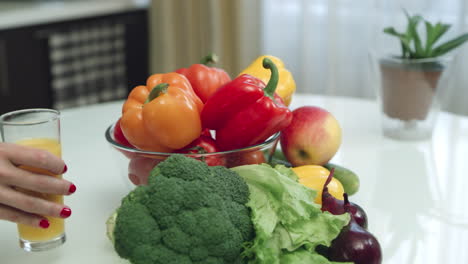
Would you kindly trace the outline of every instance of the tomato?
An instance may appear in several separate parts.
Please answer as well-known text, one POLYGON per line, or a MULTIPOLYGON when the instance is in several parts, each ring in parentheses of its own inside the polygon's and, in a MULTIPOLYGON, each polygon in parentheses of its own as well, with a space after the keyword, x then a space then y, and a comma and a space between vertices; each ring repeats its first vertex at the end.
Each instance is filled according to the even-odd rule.
MULTIPOLYGON (((114 140, 119 144, 129 148, 133 148, 135 147, 131 145, 125 137, 121 129, 120 122, 120 118, 116 123, 114 127, 113 136, 114 136, 114 140)), ((115 147, 116 149, 128 158, 131 159, 137 156, 136 155, 134 152, 127 151, 117 147, 115 147)))
POLYGON ((234 167, 243 165, 256 164, 266 163, 266 161, 265 156, 263 152, 259 150, 255 150, 257 151, 247 151, 236 153, 231 153, 227 154, 228 165, 226 166, 230 167, 234 167))
POLYGON ((211 137, 212 136, 211 133, 210 129, 204 128, 201 133, 201 136, 211 137))
POLYGON ((122 145, 133 148, 133 147, 128 141, 125 137, 123 133, 120 125, 121 119, 119 118, 114 127, 114 138, 116 142, 122 145))
MULTIPOLYGON (((216 142, 209 134, 209 130, 205 130, 207 131, 194 141, 186 147, 176 152, 182 153, 193 154, 207 154, 217 152, 219 151, 217 147, 216 142)), ((203 156, 199 159, 206 163, 207 165, 212 166, 225 166, 225 158, 221 155, 210 155, 208 156, 203 156)))
POLYGON ((154 167, 162 161, 161 159, 153 159, 145 157, 135 157, 130 160, 128 167, 128 176, 131 182, 136 185, 146 185, 148 182, 148 178, 151 171, 154 167))

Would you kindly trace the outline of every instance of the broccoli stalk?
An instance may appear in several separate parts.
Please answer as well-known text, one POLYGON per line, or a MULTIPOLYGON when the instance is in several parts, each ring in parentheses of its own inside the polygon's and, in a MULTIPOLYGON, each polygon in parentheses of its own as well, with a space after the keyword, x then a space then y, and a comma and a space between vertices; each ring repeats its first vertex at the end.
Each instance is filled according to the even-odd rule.
POLYGON ((244 180, 236 173, 226 168, 220 166, 210 167, 200 161, 180 155, 173 155, 158 165, 151 172, 147 186, 139 186, 127 195, 122 201, 121 205, 107 221, 107 234, 119 256, 128 260, 134 264, 188 264, 247 263, 240 257, 245 243, 253 240, 254 232, 249 210, 245 205, 249 200, 249 189, 244 180))
POLYGON ((114 233, 116 219, 117 217, 117 210, 115 210, 109 217, 106 222, 106 234, 108 238, 112 243, 114 246, 115 242, 114 233))

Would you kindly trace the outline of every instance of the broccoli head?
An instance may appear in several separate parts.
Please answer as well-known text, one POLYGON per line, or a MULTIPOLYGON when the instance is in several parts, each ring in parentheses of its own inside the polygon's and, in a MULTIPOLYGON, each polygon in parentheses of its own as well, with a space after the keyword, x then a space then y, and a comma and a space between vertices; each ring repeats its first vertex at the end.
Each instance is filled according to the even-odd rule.
POLYGON ((219 166, 211 167, 200 161, 180 155, 175 154, 159 164, 152 170, 146 186, 138 186, 125 197, 113 218, 114 229, 110 231, 113 239, 116 252, 123 258, 130 260, 134 264, 186 264, 210 263, 214 264, 245 263, 241 258, 241 254, 244 244, 252 240, 254 236, 254 232, 249 210, 245 205, 249 200, 249 189, 244 180, 236 173, 224 167, 219 166))

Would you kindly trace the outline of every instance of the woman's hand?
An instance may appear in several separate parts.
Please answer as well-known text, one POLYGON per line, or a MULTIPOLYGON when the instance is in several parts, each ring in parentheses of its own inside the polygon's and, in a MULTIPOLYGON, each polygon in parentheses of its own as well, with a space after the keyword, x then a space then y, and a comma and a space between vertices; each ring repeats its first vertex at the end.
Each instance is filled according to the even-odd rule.
POLYGON ((35 196, 27 191, 50 194, 67 195, 72 194, 76 189, 75 185, 66 180, 50 176, 65 173, 67 168, 63 160, 46 151, 8 143, 0 143, 0 218, 5 220, 37 227, 47 228, 50 224, 44 216, 67 218, 71 215, 71 209, 64 205, 48 201, 35 196), (27 167, 38 168, 33 173, 20 167, 27 167), (17 189, 24 189, 25 191, 21 192, 17 189))

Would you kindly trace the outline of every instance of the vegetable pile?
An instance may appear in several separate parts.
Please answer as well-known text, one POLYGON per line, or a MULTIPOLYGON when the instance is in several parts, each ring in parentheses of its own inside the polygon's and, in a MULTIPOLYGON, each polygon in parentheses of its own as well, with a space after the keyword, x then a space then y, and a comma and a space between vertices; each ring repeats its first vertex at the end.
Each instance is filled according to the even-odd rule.
POLYGON ((334 215, 322 212, 319 205, 312 202, 316 192, 298 183, 295 174, 289 169, 283 166, 272 167, 268 165, 244 165, 231 170, 221 166, 209 166, 200 161, 180 155, 173 155, 155 167, 152 171, 147 185, 139 186, 128 194, 122 201, 121 205, 107 222, 109 236, 119 256, 129 260, 135 264, 145 263, 164 264, 176 263, 180 264, 189 263, 314 263, 309 260, 320 261, 315 263, 332 263, 315 251, 317 245, 330 246, 332 241, 349 221, 349 215, 334 215))
MULTIPOLYGON (((134 87, 122 109, 122 116, 115 124, 113 134, 115 141, 124 147, 164 153, 153 154, 116 148, 129 158, 129 178, 137 186, 126 196, 107 222, 108 234, 118 255, 134 264, 239 264, 319 264, 336 263, 381 264, 382 256, 379 242, 367 229, 368 217, 360 206, 349 201, 347 197, 359 191, 359 178, 354 172, 342 166, 329 162, 341 144, 341 129, 336 118, 327 110, 314 106, 303 106, 292 111, 288 106, 295 88, 294 80, 280 59, 272 56, 261 56, 233 80, 221 69, 198 63, 169 73, 151 75, 145 85, 134 87), (255 147, 275 135, 281 146, 273 155, 278 141, 265 151, 255 147)), ((207 62, 214 59, 210 56, 203 60, 207 62)))

